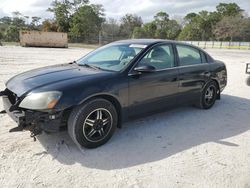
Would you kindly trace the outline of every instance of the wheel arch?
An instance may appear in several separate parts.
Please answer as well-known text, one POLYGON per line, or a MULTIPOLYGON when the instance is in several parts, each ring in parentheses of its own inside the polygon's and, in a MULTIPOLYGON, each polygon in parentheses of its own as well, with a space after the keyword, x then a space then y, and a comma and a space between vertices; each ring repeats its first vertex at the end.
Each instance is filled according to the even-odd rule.
POLYGON ((117 98, 115 96, 108 94, 100 93, 102 94, 96 94, 89 97, 81 101, 78 105, 81 105, 89 101, 97 98, 101 98, 106 100, 112 103, 114 106, 117 112, 118 118, 118 123, 117 127, 120 128, 121 128, 122 120, 122 108, 121 104, 117 98))
POLYGON ((220 86, 218 80, 214 79, 211 80, 214 81, 216 83, 218 91, 217 96, 218 101, 221 97, 220 86))

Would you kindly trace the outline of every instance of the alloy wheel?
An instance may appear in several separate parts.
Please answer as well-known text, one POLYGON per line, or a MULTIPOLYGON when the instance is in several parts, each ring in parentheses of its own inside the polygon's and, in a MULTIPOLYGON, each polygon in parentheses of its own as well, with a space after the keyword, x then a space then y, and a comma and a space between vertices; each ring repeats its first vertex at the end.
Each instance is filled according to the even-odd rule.
POLYGON ((83 126, 83 133, 86 139, 91 142, 98 142, 104 139, 109 133, 111 129, 113 123, 113 119, 111 114, 107 109, 101 108, 100 109, 96 109, 90 113, 89 114, 85 120, 83 126))
POLYGON ((208 87, 205 93, 205 101, 206 105, 210 105, 213 104, 215 96, 216 96, 216 90, 215 86, 212 85, 208 87))

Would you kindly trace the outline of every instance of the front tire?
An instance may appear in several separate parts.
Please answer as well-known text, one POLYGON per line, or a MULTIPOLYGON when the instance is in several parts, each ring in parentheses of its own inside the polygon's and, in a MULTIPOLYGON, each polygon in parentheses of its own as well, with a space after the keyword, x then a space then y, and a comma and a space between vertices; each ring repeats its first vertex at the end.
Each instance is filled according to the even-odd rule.
POLYGON ((88 148, 95 148, 100 146, 106 143, 112 136, 116 129, 118 121, 118 117, 117 112, 115 108, 112 103, 104 99, 97 98, 75 108, 72 112, 69 118, 68 123, 68 132, 70 136, 73 140, 78 146, 82 146, 88 148))
POLYGON ((217 98, 218 94, 218 87, 215 81, 212 81, 208 83, 204 88, 201 94, 199 106, 199 108, 204 109, 208 109, 212 108, 217 98))

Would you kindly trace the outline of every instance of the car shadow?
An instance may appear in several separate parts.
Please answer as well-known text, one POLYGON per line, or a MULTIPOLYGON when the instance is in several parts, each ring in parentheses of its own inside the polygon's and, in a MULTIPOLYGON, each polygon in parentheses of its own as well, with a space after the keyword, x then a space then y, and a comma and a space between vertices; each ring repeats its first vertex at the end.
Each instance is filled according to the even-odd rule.
POLYGON ((160 160, 205 143, 211 142, 222 145, 225 147, 238 147, 240 143, 234 143, 226 141, 225 139, 241 134, 249 130, 250 126, 249 120, 250 108, 250 100, 233 96, 223 95, 221 100, 217 102, 213 108, 209 110, 202 110, 191 107, 184 107, 146 117, 125 123, 122 129, 117 131, 111 140, 106 144, 96 149, 83 149, 79 150, 77 146, 73 143, 66 132, 48 135, 44 134, 38 136, 38 140, 44 147, 47 153, 52 155, 53 159, 67 165, 78 163, 84 166, 91 168, 107 170, 114 169, 120 169, 160 160))

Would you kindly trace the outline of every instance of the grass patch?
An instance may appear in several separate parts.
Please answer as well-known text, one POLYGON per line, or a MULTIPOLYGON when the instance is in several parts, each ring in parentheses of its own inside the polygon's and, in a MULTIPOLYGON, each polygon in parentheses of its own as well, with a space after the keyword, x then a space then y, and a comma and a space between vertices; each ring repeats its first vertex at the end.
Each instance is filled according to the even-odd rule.
POLYGON ((20 43, 18 42, 0 42, 3 46, 20 46, 20 43))

